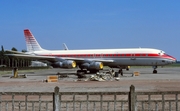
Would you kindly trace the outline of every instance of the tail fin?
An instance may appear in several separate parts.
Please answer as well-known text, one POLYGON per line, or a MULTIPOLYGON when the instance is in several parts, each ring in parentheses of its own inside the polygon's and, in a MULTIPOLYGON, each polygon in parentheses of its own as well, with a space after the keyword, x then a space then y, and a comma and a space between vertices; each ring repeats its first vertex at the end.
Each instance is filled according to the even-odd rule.
POLYGON ((25 29, 24 32, 26 42, 27 50, 28 52, 37 51, 43 50, 35 38, 32 34, 29 29, 25 29))

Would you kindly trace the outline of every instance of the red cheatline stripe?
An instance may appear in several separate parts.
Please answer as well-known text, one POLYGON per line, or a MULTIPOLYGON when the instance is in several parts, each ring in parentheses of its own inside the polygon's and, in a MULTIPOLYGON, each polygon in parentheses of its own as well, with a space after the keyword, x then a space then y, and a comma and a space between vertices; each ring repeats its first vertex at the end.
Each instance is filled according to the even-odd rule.
POLYGON ((159 54, 46 54, 41 56, 50 56, 65 57, 112 57, 110 58, 117 57, 137 57, 135 58, 142 57, 155 57, 159 58, 157 57, 162 58, 170 59, 177 60, 175 58, 168 55, 164 55, 160 56, 159 54))
POLYGON ((52 56, 67 57, 160 57, 160 55, 158 54, 46 54, 43 56, 52 56))

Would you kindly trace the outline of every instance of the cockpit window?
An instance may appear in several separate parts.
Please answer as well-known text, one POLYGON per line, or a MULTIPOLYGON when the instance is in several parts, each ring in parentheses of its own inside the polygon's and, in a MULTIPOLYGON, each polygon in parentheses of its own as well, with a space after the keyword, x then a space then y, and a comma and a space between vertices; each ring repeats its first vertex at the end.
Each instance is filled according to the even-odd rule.
POLYGON ((164 55, 165 53, 165 52, 161 50, 158 54, 160 55, 164 55))

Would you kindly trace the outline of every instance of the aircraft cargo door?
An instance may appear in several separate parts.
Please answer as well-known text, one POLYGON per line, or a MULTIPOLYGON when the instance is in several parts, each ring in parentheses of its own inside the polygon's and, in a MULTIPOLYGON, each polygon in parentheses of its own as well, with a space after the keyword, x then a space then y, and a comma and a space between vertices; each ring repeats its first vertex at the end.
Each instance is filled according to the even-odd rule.
POLYGON ((136 60, 135 54, 131 54, 131 60, 136 60))
POLYGON ((131 63, 130 64, 132 65, 136 65, 136 58, 135 54, 131 54, 131 58, 130 56, 131 63))

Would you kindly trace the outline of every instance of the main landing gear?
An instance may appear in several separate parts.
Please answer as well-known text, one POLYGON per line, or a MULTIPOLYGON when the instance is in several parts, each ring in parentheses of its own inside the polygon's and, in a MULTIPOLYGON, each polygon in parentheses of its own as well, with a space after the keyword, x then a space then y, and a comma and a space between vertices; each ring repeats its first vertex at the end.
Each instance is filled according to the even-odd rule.
MULTIPOLYGON (((76 73, 79 79, 80 78, 84 78, 86 76, 84 75, 88 73, 88 71, 86 70, 80 69, 82 70, 77 70, 77 73, 76 73)), ((89 73, 97 74, 96 73, 100 71, 98 70, 89 70, 89 73)))
POLYGON ((157 70, 157 66, 153 66, 153 70, 154 68, 153 73, 154 74, 158 73, 157 72, 156 68, 157 70))
POLYGON ((119 75, 120 73, 122 77, 123 75, 123 70, 121 69, 119 69, 119 75))
POLYGON ((77 74, 78 78, 85 78, 85 74, 87 73, 87 70, 77 70, 76 76, 77 74))
POLYGON ((86 74, 87 72, 87 70, 77 70, 77 74, 80 73, 86 74))
MULTIPOLYGON (((88 72, 87 70, 86 70, 80 69, 82 70, 77 70, 77 74, 80 73, 87 74, 88 72)), ((90 73, 96 73, 100 71, 98 70, 89 70, 89 72, 90 73)))

